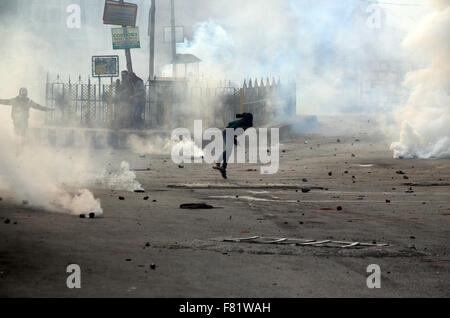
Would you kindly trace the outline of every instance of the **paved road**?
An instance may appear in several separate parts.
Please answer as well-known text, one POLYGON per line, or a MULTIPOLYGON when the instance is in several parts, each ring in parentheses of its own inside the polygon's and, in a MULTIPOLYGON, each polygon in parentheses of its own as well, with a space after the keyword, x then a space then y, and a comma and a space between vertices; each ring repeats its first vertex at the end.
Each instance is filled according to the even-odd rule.
POLYGON ((130 162, 147 193, 134 193, 104 189, 93 189, 102 204, 105 214, 103 218, 91 220, 64 214, 52 213, 12 203, 6 194, 0 204, 0 296, 15 297, 327 297, 450 297, 450 185, 450 160, 394 160, 386 144, 366 136, 342 137, 305 136, 283 142, 280 171, 274 176, 260 175, 258 165, 234 165, 230 167, 229 180, 225 181, 207 165, 186 165, 183 170, 171 162, 169 155, 148 156, 144 158, 127 152, 114 151, 110 159, 115 164, 123 160, 130 162), (375 243, 386 243, 390 246, 344 248, 336 247, 273 245, 222 242, 222 238, 253 236, 375 243), (77 290, 66 288, 67 264, 80 264, 82 272, 82 288, 77 290), (372 263, 381 267, 381 289, 369 289, 366 284, 367 268, 372 263), (180 204, 205 202, 216 208, 211 210, 181 210, 180 204), (404 171, 409 180, 396 173, 397 169, 404 171), (410 186, 404 183, 412 183, 413 193, 404 193, 410 186), (313 188, 309 193, 302 193, 301 188, 313 188))

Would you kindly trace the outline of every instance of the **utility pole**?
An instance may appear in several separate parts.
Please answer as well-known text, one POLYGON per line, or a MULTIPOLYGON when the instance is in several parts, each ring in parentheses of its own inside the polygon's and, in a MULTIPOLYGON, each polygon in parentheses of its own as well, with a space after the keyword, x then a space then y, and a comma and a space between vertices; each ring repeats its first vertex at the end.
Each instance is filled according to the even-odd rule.
POLYGON ((175 19, 175 11, 174 0, 171 0, 171 41, 172 49, 173 69, 173 73, 172 75, 175 79, 177 76, 176 57, 176 38, 175 19))
MULTIPOLYGON (((125 52, 127 64, 127 69, 130 74, 131 72, 132 74, 133 70, 131 55, 131 50, 129 49, 125 49, 125 52)), ((127 34, 127 27, 123 25, 124 33, 127 34)), ((123 4, 124 2, 124 0, 119 0, 119 3, 123 4)))
POLYGON ((154 77, 154 69, 155 55, 154 57, 155 51, 155 28, 156 6, 156 0, 151 0, 151 6, 149 16, 149 25, 150 47, 150 51, 149 72, 149 80, 152 80, 154 77))

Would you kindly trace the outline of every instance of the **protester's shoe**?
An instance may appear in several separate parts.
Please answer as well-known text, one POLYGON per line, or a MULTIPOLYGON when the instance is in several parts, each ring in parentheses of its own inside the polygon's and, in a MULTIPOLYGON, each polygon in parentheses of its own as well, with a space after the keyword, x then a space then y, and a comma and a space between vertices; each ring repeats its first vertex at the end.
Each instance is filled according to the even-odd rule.
POLYGON ((212 168, 216 170, 221 170, 221 168, 220 164, 216 163, 218 164, 213 165, 213 167, 212 168))
POLYGON ((226 170, 227 169, 221 168, 219 170, 221 173, 222 177, 226 180, 227 179, 227 175, 226 170))

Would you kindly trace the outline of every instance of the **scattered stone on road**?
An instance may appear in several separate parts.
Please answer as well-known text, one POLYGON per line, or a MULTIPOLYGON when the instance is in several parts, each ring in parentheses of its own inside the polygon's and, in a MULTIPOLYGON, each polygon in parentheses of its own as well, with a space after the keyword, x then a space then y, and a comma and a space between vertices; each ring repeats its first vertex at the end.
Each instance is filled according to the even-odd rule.
POLYGON ((214 207, 210 205, 203 203, 190 203, 188 204, 184 204, 180 205, 180 209, 189 209, 193 210, 198 209, 214 209, 214 207))

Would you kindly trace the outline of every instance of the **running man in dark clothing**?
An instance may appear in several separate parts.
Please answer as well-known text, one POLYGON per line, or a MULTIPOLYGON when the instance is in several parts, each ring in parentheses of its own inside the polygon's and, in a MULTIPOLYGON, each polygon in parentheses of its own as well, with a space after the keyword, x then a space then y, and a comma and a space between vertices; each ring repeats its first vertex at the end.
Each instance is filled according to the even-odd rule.
POLYGON ((213 169, 219 170, 221 173, 223 178, 227 180, 227 174, 226 172, 228 164, 229 158, 231 155, 233 148, 233 144, 237 145, 237 136, 235 133, 233 142, 227 142, 227 129, 231 129, 235 130, 241 128, 245 131, 249 128, 253 127, 253 115, 250 113, 240 114, 236 115, 236 118, 242 118, 234 121, 228 124, 226 128, 223 132, 223 136, 225 148, 225 150, 219 159, 217 164, 213 166, 213 169))

